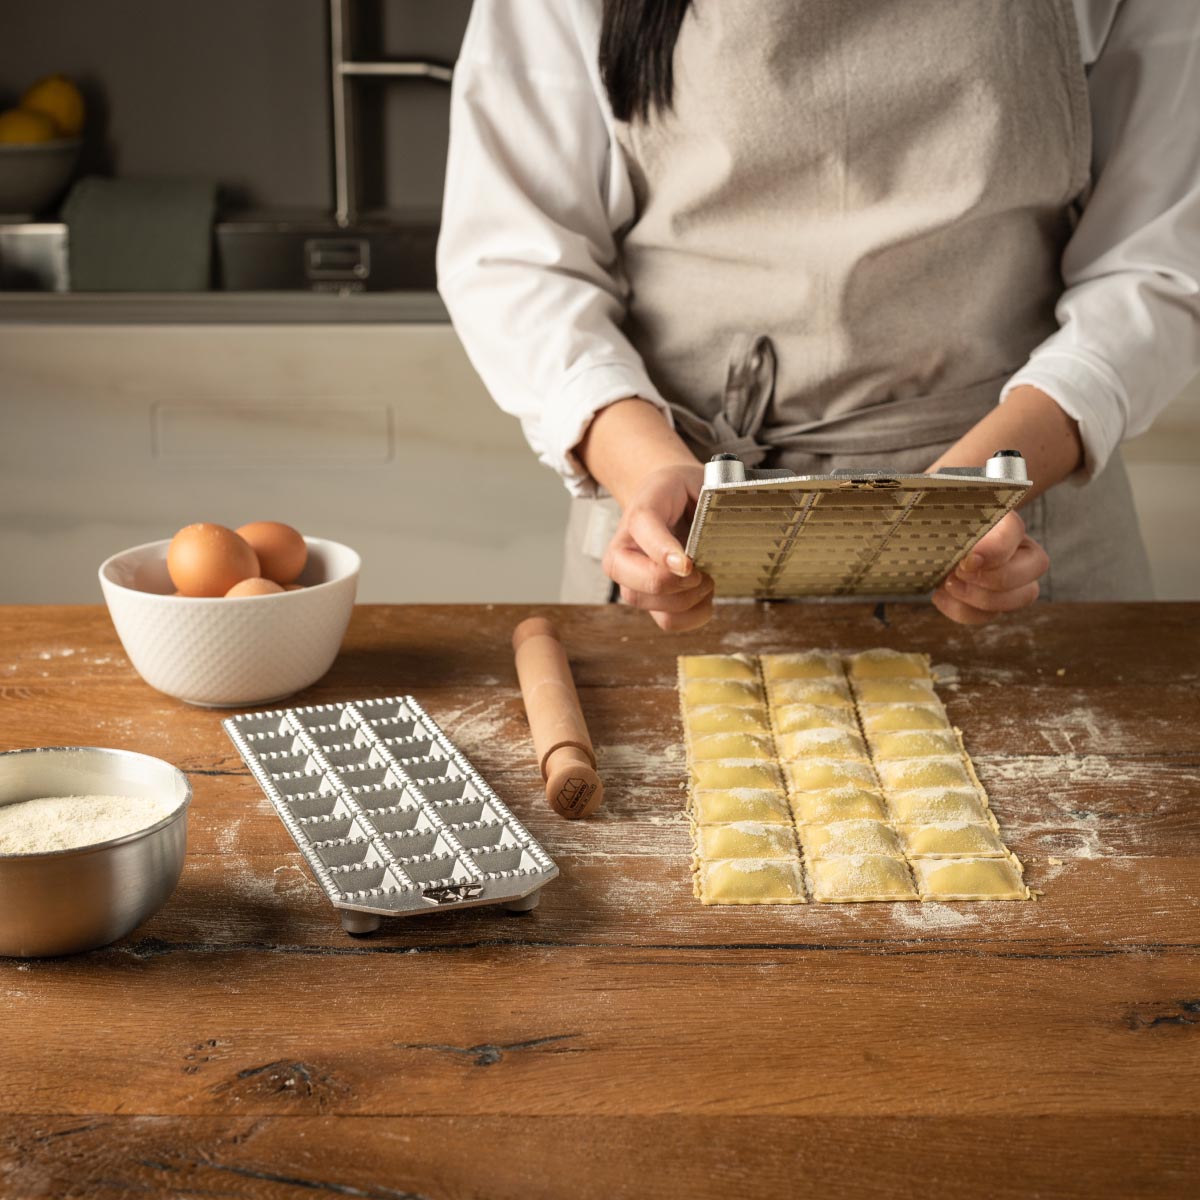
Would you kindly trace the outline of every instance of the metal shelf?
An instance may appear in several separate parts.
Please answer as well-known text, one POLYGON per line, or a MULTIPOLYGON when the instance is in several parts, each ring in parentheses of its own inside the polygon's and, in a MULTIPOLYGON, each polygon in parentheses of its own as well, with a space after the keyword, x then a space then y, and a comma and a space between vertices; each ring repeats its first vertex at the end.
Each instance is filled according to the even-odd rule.
POLYGON ((447 84, 452 82, 453 68, 447 65, 426 61, 394 61, 362 62, 342 62, 336 69, 344 77, 397 79, 402 78, 425 78, 447 84))
POLYGON ((372 79, 388 82, 405 79, 425 79, 449 86, 454 68, 445 64, 419 60, 391 61, 360 61, 349 57, 348 48, 352 40, 351 0, 329 0, 331 65, 331 102, 333 119, 335 220, 340 227, 350 227, 360 217, 358 191, 358 144, 352 86, 355 82, 372 79))

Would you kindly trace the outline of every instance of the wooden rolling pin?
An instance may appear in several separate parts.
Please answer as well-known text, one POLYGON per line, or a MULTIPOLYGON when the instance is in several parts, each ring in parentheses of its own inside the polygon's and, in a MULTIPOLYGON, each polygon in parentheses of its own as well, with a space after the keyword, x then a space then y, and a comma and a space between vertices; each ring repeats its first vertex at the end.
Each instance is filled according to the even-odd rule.
POLYGON ((536 616, 523 621, 515 628, 512 640, 518 677, 549 804, 562 816, 573 819, 588 816, 598 808, 603 796, 603 785, 596 771, 596 760, 566 655, 552 622, 536 616))

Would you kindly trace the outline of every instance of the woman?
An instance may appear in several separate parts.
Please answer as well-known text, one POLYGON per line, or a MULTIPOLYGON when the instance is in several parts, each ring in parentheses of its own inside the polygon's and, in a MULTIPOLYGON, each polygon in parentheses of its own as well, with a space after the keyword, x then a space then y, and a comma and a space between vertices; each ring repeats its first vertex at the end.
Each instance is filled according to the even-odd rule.
POLYGON ((1008 515, 932 598, 948 618, 978 624, 1036 599, 1148 599, 1149 571, 1117 445, 1147 426, 1200 367, 1200 13, 1193 0, 917 0, 866 6, 845 0, 476 0, 455 75, 438 284, 469 355, 498 404, 521 419, 530 444, 574 494, 563 599, 605 600, 611 586, 669 630, 695 628, 711 615, 711 580, 692 570, 679 541, 711 453, 733 451, 746 462, 810 473, 880 465, 899 472, 982 463, 996 448, 1020 447, 1035 484, 1021 514, 1008 515))

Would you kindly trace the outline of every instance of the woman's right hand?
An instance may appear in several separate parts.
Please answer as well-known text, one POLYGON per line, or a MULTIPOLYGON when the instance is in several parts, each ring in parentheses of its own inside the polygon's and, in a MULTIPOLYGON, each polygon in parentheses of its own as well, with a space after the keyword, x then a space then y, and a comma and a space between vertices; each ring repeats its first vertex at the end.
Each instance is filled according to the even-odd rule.
POLYGON ((664 466, 648 473, 626 501, 617 530, 602 560, 605 571, 620 588, 622 602, 649 612, 654 621, 666 632, 683 632, 703 626, 712 615, 713 582, 711 577, 695 570, 675 532, 692 513, 703 483, 703 467, 698 464, 664 466))

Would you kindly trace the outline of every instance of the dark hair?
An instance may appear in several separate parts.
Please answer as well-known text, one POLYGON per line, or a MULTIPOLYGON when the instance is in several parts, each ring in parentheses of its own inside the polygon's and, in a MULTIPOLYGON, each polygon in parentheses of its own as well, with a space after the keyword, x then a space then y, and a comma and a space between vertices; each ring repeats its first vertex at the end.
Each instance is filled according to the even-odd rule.
POLYGON ((652 113, 670 109, 673 96, 673 54, 679 32, 692 0, 604 0, 599 51, 600 72, 614 116, 621 121, 647 120, 652 113))

